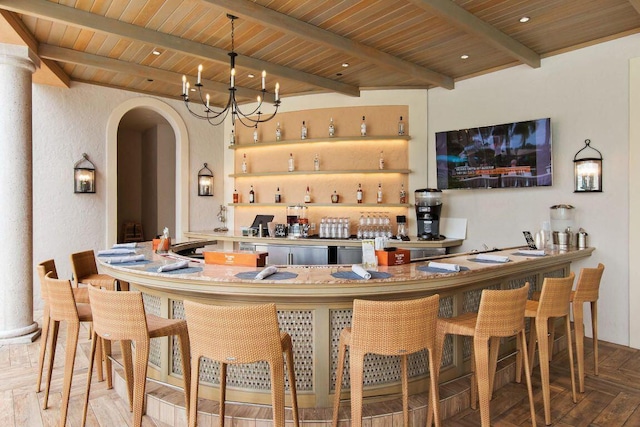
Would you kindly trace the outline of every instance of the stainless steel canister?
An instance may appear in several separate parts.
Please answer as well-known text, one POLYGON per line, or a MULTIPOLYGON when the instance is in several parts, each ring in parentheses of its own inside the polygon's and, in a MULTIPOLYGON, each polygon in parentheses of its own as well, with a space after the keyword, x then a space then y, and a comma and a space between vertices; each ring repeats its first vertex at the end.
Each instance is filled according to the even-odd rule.
POLYGON ((579 233, 578 231, 578 249, 584 249, 588 247, 587 238, 588 234, 584 231, 582 229, 579 233))

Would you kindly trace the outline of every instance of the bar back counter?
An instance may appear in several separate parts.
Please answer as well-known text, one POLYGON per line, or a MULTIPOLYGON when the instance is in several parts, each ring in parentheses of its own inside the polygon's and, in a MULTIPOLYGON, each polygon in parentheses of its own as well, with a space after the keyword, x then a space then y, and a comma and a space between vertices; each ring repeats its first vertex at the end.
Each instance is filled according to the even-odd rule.
MULTIPOLYGON (((211 304, 234 305, 273 302, 277 304, 280 328, 293 338, 295 372, 300 408, 326 408, 332 405, 335 384, 339 334, 344 327, 350 326, 353 299, 399 300, 440 294, 440 317, 449 317, 478 309, 482 289, 515 289, 529 282, 532 292, 540 290, 545 277, 563 277, 569 274, 571 261, 591 256, 593 248, 563 251, 547 251, 543 257, 519 254, 516 248, 491 253, 510 257, 506 263, 485 263, 475 259, 473 254, 450 255, 437 261, 460 265, 461 272, 432 271, 426 261, 378 268, 378 275, 368 280, 347 278, 352 265, 281 266, 277 272, 287 274, 260 280, 245 279, 260 268, 223 265, 212 265, 193 262, 190 269, 158 274, 157 267, 176 261, 152 252, 149 244, 137 250, 152 262, 132 267, 125 267, 100 261, 101 271, 130 283, 131 288, 143 292, 146 311, 156 315, 171 318, 184 318, 183 300, 187 299, 211 304)), ((246 366, 229 368, 227 377, 228 399, 239 402, 270 404, 268 367, 260 364, 246 366)), ((397 358, 368 355, 365 362, 364 395, 370 399, 396 398, 400 393, 400 364, 397 358)), ((167 340, 152 340, 149 376, 166 383, 180 385, 182 373, 177 343, 167 340)), ((470 340, 448 338, 445 343, 441 368, 441 382, 462 376, 469 370, 470 340)), ((410 394, 428 390, 428 368, 423 354, 409 359, 410 394)), ((218 366, 205 360, 202 364, 200 374, 202 388, 201 397, 216 398, 219 381, 218 366)), ((172 258, 180 257, 177 253, 191 247, 203 246, 206 242, 191 242, 173 248, 172 258)), ((349 394, 348 362, 343 385, 345 399, 349 394)))

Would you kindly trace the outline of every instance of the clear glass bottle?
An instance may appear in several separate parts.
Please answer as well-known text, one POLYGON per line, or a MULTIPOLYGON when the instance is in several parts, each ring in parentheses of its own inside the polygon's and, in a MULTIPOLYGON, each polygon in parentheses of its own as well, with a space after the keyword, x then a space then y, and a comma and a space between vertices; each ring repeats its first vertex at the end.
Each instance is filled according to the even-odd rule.
POLYGON ((381 183, 379 183, 377 191, 377 196, 376 200, 378 204, 381 204, 383 200, 383 192, 382 188, 381 183))
POLYGON ((281 203, 281 194, 278 186, 276 190, 275 197, 275 203, 281 203))
POLYGON ((362 116, 362 121, 360 127, 360 132, 362 137, 366 136, 367 132, 367 127, 365 119, 365 116, 362 116))
POLYGON ((333 118, 330 119, 329 130, 329 137, 334 137, 335 135, 335 128, 333 120, 333 118))
POLYGON ((404 188, 404 184, 401 184, 401 187, 399 195, 399 203, 402 204, 406 204, 407 202, 407 194, 405 189, 404 188))
POLYGON ((258 142, 258 132, 257 123, 254 128, 253 135, 253 140, 254 144, 258 142))
POLYGON ((307 127, 305 121, 302 122, 301 133, 301 139, 303 139, 303 140, 307 138, 307 127))
POLYGON ((243 153, 243 158, 241 167, 242 173, 248 173, 248 165, 246 156, 246 152, 244 155, 243 153))
POLYGON ((315 154, 314 161, 314 169, 315 171, 319 171, 320 169, 320 162, 318 154, 315 154))
POLYGON ((358 204, 362 204, 363 202, 363 191, 360 183, 359 182, 358 187, 356 194, 356 199, 358 204))
POLYGON ((405 124, 401 115, 398 124, 398 135, 405 135, 405 124))
POLYGON ((282 133, 281 129, 280 124, 281 123, 277 122, 275 134, 276 141, 280 141, 282 137, 282 133))
POLYGON ((379 166, 379 170, 383 170, 385 168, 385 164, 383 152, 384 151, 380 151, 379 159, 379 163, 378 168, 379 166))
POLYGON ((310 189, 308 185, 306 188, 306 191, 304 197, 304 203, 311 203, 310 189))
POLYGON ((237 189, 234 189, 233 196, 233 203, 239 203, 239 192, 238 194, 237 189))
POLYGON ((288 160, 288 170, 289 172, 293 172, 295 169, 294 158, 292 153, 290 153, 290 156, 288 160))
POLYGON ((256 200, 255 193, 253 185, 250 186, 249 197, 249 203, 255 203, 256 200))

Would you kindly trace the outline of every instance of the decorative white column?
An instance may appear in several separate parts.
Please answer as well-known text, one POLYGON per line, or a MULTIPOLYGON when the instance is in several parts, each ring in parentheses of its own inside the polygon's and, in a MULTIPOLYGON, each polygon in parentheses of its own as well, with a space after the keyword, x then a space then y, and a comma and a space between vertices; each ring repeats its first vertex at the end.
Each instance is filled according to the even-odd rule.
POLYGON ((0 329, 0 344, 15 342, 31 342, 40 335, 38 325, 33 318, 33 223, 32 200, 32 74, 39 65, 39 58, 25 46, 0 44, 0 136, 0 329))

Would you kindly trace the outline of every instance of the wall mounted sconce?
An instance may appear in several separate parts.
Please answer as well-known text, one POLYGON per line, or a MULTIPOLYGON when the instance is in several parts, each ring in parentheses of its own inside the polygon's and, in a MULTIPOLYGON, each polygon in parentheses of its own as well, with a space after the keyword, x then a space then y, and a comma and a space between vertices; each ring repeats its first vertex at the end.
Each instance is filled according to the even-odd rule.
POLYGON ((74 193, 95 193, 95 166, 88 158, 88 154, 82 153, 83 158, 74 164, 74 193))
POLYGON ((585 146, 576 153, 573 160, 574 166, 575 192, 602 192, 602 156, 600 151, 590 146, 591 141, 587 138, 585 141, 585 146), (578 156, 584 149, 591 149, 597 153, 597 157, 584 157, 578 158, 578 156))
POLYGON ((213 196, 213 174, 211 170, 207 167, 208 163, 204 163, 204 167, 198 172, 198 196, 213 196))

